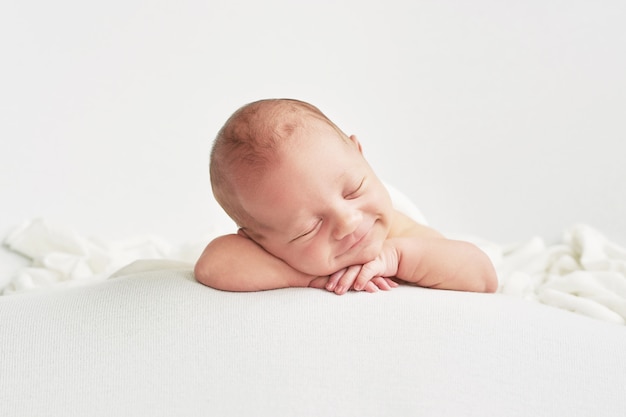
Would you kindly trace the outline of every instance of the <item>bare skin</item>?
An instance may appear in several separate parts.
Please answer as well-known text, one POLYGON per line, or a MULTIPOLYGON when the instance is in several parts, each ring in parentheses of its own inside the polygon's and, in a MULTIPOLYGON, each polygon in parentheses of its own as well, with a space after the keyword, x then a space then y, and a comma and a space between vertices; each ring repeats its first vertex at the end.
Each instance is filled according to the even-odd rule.
POLYGON ((342 294, 350 290, 374 292, 380 290, 388 290, 403 282, 430 288, 483 292, 494 292, 497 288, 497 277, 489 258, 477 247, 467 242, 446 239, 438 232, 413 220, 393 209, 388 193, 363 156, 361 146, 355 135, 347 139, 339 137, 337 131, 318 121, 312 121, 313 128, 297 130, 289 144, 278 148, 277 162, 259 178, 237 186, 238 203, 255 220, 241 226, 237 234, 225 235, 210 242, 196 264, 195 275, 198 281, 210 287, 231 291, 252 291, 291 287, 315 287, 342 294))

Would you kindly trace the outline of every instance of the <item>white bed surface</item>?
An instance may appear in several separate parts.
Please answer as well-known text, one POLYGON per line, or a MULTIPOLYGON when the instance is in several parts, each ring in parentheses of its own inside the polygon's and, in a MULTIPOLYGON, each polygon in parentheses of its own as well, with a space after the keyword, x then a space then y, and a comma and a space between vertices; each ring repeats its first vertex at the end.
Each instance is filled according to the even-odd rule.
POLYGON ((2 356, 0 362, 0 415, 39 416, 207 416, 388 416, 392 415, 451 416, 524 416, 555 415, 580 416, 622 416, 626 405, 626 332, 618 326, 502 295, 490 295, 403 287, 379 294, 350 293, 342 297, 312 289, 289 289, 255 293, 226 293, 207 288, 195 282, 188 264, 157 261, 134 264, 115 278, 86 287, 0 297, 2 356))

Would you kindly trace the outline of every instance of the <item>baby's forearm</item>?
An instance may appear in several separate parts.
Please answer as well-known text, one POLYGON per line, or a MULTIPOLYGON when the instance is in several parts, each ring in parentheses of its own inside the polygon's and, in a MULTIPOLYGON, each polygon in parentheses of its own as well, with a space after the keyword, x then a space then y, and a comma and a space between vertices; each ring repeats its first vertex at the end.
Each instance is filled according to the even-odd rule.
POLYGON ((255 291, 291 287, 305 287, 316 278, 296 270, 281 260, 268 253, 253 241, 240 235, 233 234, 219 237, 210 242, 195 265, 194 273, 197 281, 212 288, 229 291, 255 291))
POLYGON ((397 278, 420 286, 444 289, 481 292, 494 292, 497 288, 497 279, 495 270, 490 260, 484 252, 471 243, 440 238, 394 238, 391 242, 396 249, 399 255, 397 278))

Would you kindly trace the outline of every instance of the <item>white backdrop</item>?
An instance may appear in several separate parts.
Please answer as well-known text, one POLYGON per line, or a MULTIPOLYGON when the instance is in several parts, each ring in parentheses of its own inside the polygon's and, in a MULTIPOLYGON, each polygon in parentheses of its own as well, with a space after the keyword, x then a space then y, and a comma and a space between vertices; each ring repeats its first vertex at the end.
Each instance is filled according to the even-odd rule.
POLYGON ((467 233, 504 243, 539 235, 550 239, 575 222, 590 223, 621 243, 626 243, 626 151, 626 2, 605 0, 455 1, 388 0, 384 1, 165 1, 113 0, 104 2, 3 0, 0 10, 1 63, 0 68, 0 233, 28 218, 41 217, 108 240, 149 233, 177 242, 197 239, 225 217, 210 196, 207 163, 211 140, 227 116, 243 103, 266 97, 293 97, 310 101, 363 143, 365 154, 382 177, 407 193, 436 228, 446 232, 467 233))

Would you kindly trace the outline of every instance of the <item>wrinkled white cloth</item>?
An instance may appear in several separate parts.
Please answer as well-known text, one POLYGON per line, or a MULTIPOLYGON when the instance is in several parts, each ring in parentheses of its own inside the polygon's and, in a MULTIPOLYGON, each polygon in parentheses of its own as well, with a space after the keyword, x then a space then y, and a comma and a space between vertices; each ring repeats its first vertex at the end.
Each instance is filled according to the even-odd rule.
POLYGON ((139 236, 117 241, 106 241, 82 236, 71 229, 53 224, 43 219, 38 218, 25 222, 10 233, 4 240, 5 247, 30 261, 25 265, 21 264, 14 269, 12 276, 1 290, 3 295, 32 290, 83 285, 106 279, 117 270, 138 259, 174 259, 195 262, 206 244, 208 237, 201 242, 176 246, 157 236, 139 236))
MULTIPOLYGON (((499 274, 499 293, 526 299, 578 313, 597 319, 620 324, 626 324, 626 249, 608 240, 602 233, 588 225, 575 225, 564 232, 561 241, 550 245, 538 236, 516 245, 501 245, 471 237, 463 238, 478 244, 490 257, 499 274)), ((169 259, 194 263, 210 239, 222 233, 216 232, 196 243, 177 246, 155 236, 136 237, 114 242, 107 242, 82 236, 68 228, 52 225, 43 219, 35 219, 24 223, 7 236, 4 243, 8 249, 27 258, 15 270, 11 278, 3 280, 5 288, 0 288, 4 295, 26 291, 88 284, 109 278, 117 270, 138 259, 169 259)))
POLYGON ((561 241, 553 244, 547 244, 541 237, 535 237, 521 244, 509 245, 498 245, 489 242, 473 241, 490 256, 498 273, 500 293, 535 301, 613 323, 626 324, 626 249, 608 240, 605 235, 589 225, 580 224, 573 226, 564 232, 561 241))

